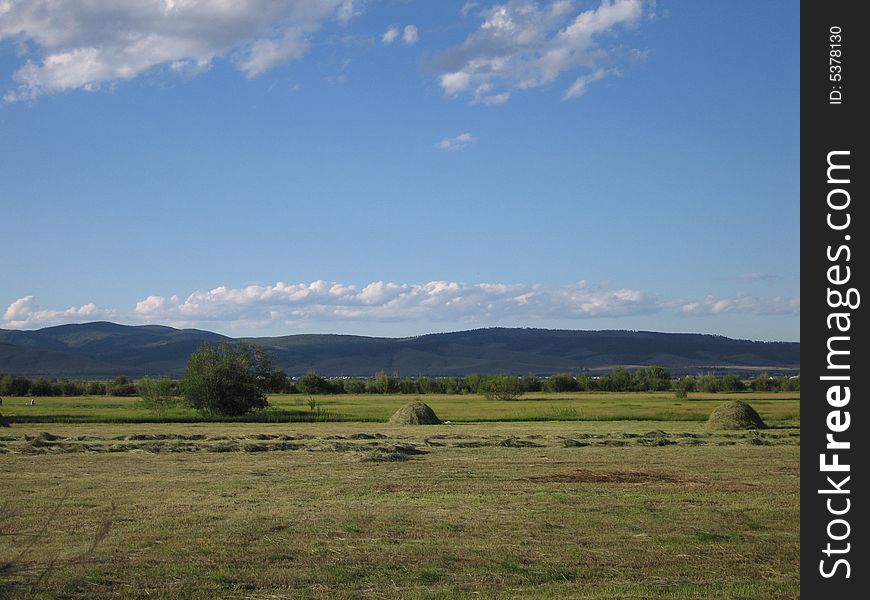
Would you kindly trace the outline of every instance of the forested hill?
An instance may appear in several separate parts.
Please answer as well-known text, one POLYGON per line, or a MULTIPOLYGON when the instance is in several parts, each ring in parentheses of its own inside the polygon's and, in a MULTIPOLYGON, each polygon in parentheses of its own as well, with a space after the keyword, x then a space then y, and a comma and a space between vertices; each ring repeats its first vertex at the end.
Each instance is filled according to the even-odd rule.
POLYGON ((110 377, 121 374, 137 377, 145 375, 181 375, 188 357, 202 342, 243 341, 268 348, 276 366, 284 368, 291 377, 312 370, 326 376, 370 376, 380 371, 408 376, 428 375, 439 376, 481 373, 550 374, 556 372, 608 371, 617 366, 631 367, 661 365, 675 374, 717 372, 753 373, 764 369, 770 373, 790 373, 799 370, 800 344, 796 342, 759 342, 709 335, 607 330, 599 331, 493 328, 401 338, 382 338, 342 335, 294 335, 281 337, 234 339, 207 331, 159 326, 126 326, 103 321, 26 331, 0 330, 0 372, 31 376, 90 378, 110 377))

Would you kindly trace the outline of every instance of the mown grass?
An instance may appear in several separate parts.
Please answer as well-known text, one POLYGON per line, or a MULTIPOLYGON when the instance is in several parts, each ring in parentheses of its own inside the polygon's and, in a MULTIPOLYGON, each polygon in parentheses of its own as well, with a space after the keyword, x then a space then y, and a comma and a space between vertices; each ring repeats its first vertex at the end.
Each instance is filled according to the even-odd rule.
MULTIPOLYGON (((24 570, 2 582, 11 597, 112 599, 117 598, 410 598, 579 598, 599 599, 694 598, 779 599, 799 597, 799 451, 796 429, 765 433, 788 444, 754 445, 755 438, 736 434, 721 440, 731 445, 605 446, 565 447, 560 441, 612 435, 634 440, 656 428, 674 439, 690 440, 706 431, 702 422, 626 422, 496 423, 406 427, 369 423, 254 424, 246 423, 52 425, 48 431, 58 437, 115 439, 143 434, 251 437, 284 434, 310 445, 293 451, 213 453, 154 453, 138 449, 113 453, 0 453, 0 475, 7 512, 0 538, 0 564, 59 507, 56 515, 25 559, 24 570), (426 452, 398 462, 369 462, 348 443, 410 444, 426 452), (524 439, 537 445, 459 446, 458 439, 524 439), (89 553, 90 540, 110 518, 109 534, 89 553)), ((36 439, 44 424, 21 424, 1 432, 4 437, 36 439)))
POLYGON ((708 394, 694 393, 685 399, 676 399, 672 393, 556 393, 529 393, 515 401, 489 400, 479 395, 333 395, 315 396, 319 411, 313 412, 307 408, 308 397, 301 395, 273 395, 269 397, 270 408, 260 413, 237 418, 205 417, 188 408, 175 408, 160 419, 148 412, 137 398, 105 397, 60 397, 38 398, 35 406, 28 406, 28 398, 5 398, 2 413, 13 422, 52 423, 95 423, 104 422, 127 423, 170 422, 190 423, 216 421, 229 422, 310 422, 334 421, 383 422, 403 404, 418 398, 430 405, 442 419, 458 422, 517 421, 619 421, 623 420, 704 421, 718 404, 730 399, 739 398, 751 403, 764 420, 781 425, 798 425, 800 420, 799 393, 736 393, 708 394))

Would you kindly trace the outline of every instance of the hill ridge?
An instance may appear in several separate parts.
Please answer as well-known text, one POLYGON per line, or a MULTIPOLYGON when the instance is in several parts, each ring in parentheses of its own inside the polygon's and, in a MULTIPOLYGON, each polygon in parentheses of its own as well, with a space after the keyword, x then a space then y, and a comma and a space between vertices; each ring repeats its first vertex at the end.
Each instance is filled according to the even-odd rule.
POLYGON ((328 376, 370 376, 382 370, 408 376, 442 376, 500 372, 550 374, 559 371, 599 373, 617 366, 635 367, 656 364, 669 369, 673 374, 726 371, 745 374, 762 370, 780 373, 798 372, 800 360, 800 342, 770 342, 735 339, 715 334, 671 333, 626 329, 596 330, 490 327, 397 338, 336 334, 294 334, 285 336, 233 338, 201 329, 178 329, 161 325, 125 325, 104 321, 63 325, 28 331, 0 329, 0 373, 55 377, 109 377, 120 374, 137 377, 147 375, 180 375, 190 354, 204 342, 246 342, 268 348, 276 365, 294 376, 311 369, 328 376))

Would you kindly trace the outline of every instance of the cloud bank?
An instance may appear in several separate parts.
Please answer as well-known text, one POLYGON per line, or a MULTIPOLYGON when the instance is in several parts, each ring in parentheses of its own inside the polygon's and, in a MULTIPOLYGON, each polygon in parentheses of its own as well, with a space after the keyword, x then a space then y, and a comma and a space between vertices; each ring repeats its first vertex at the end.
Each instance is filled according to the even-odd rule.
POLYGON ((626 288, 614 289, 584 281, 558 286, 531 284, 471 283, 436 281, 418 284, 377 281, 361 286, 319 280, 310 283, 259 285, 236 288, 221 286, 208 291, 195 291, 186 297, 150 295, 140 301, 129 311, 99 308, 93 303, 61 310, 47 310, 40 307, 32 296, 26 296, 11 303, 3 315, 1 326, 14 329, 31 329, 57 324, 105 319, 139 323, 158 323, 176 326, 227 329, 295 329, 305 324, 325 322, 448 322, 472 326, 482 326, 508 322, 525 322, 630 317, 664 312, 688 317, 721 315, 729 313, 764 315, 798 315, 800 308, 799 298, 737 296, 732 298, 708 296, 700 300, 664 299, 640 290, 626 288))
POLYGON ((304 55, 308 48, 310 35, 331 21, 344 24, 357 13, 354 0, 153 0, 114 0, 110 2, 94 2, 90 0, 0 0, 0 40, 13 40, 28 59, 12 76, 18 86, 4 96, 6 101, 33 99, 41 95, 76 89, 94 90, 107 83, 130 79, 160 66, 182 73, 194 73, 207 68, 217 57, 227 57, 248 77, 255 77, 277 65, 304 55))
MULTIPOLYGON (((543 4, 530 0, 511 0, 481 10, 478 14, 484 21, 462 44, 443 53, 436 62, 441 88, 449 96, 468 95, 472 102, 491 105, 505 103, 513 92, 551 84, 564 74, 577 72, 581 73, 562 95, 563 100, 581 97, 590 84, 619 71, 611 65, 619 55, 614 39, 619 30, 636 25, 643 16, 644 0, 602 0, 598 7, 578 12, 578 4, 572 0, 554 0, 543 4)), ((478 5, 469 3, 462 8, 464 15, 476 9, 478 5)))

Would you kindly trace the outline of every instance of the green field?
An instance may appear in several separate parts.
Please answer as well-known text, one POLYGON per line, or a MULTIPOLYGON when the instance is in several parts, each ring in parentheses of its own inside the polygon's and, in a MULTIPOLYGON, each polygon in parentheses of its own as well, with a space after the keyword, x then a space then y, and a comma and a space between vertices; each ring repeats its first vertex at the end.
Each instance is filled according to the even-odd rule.
MULTIPOLYGON (((270 408, 258 417, 241 419, 250 420, 289 422, 311 420, 370 422, 384 422, 404 403, 417 398, 431 405, 441 419, 458 422, 509 421, 610 421, 633 420, 704 421, 716 405, 727 400, 737 398, 750 402, 762 417, 778 425, 799 424, 799 393, 721 393, 715 394, 693 393, 686 399, 676 399, 672 392, 650 393, 556 393, 538 392, 526 394, 516 401, 489 400, 479 395, 333 395, 313 396, 322 414, 313 415, 307 404, 310 397, 302 394, 269 396, 270 408)), ((6 397, 2 409, 2 414, 18 422, 131 422, 160 421, 142 406, 138 398, 96 396, 36 398, 36 406, 29 406, 30 398, 6 397)), ((186 422, 207 420, 191 409, 179 408, 168 413, 165 420, 186 422)))
MULTIPOLYGON (((758 432, 710 432, 701 421, 726 394, 676 400, 669 394, 532 394, 517 402, 496 403, 472 396, 423 396, 449 424, 437 426, 391 426, 381 423, 16 423, 0 432, 0 478, 3 482, 0 552, 0 595, 18 598, 546 598, 735 598, 782 599, 799 597, 799 400, 795 394, 733 395, 751 402, 773 428, 758 432), (473 420, 545 418, 548 410, 562 422, 469 422, 473 420)), ((43 398, 30 408, 22 398, 4 399, 3 414, 45 418, 69 416, 116 421, 148 417, 131 399, 43 398)), ((323 397, 323 410, 346 419, 384 419, 410 396, 323 397)), ((306 412, 290 395, 270 399, 281 410, 306 412)))

